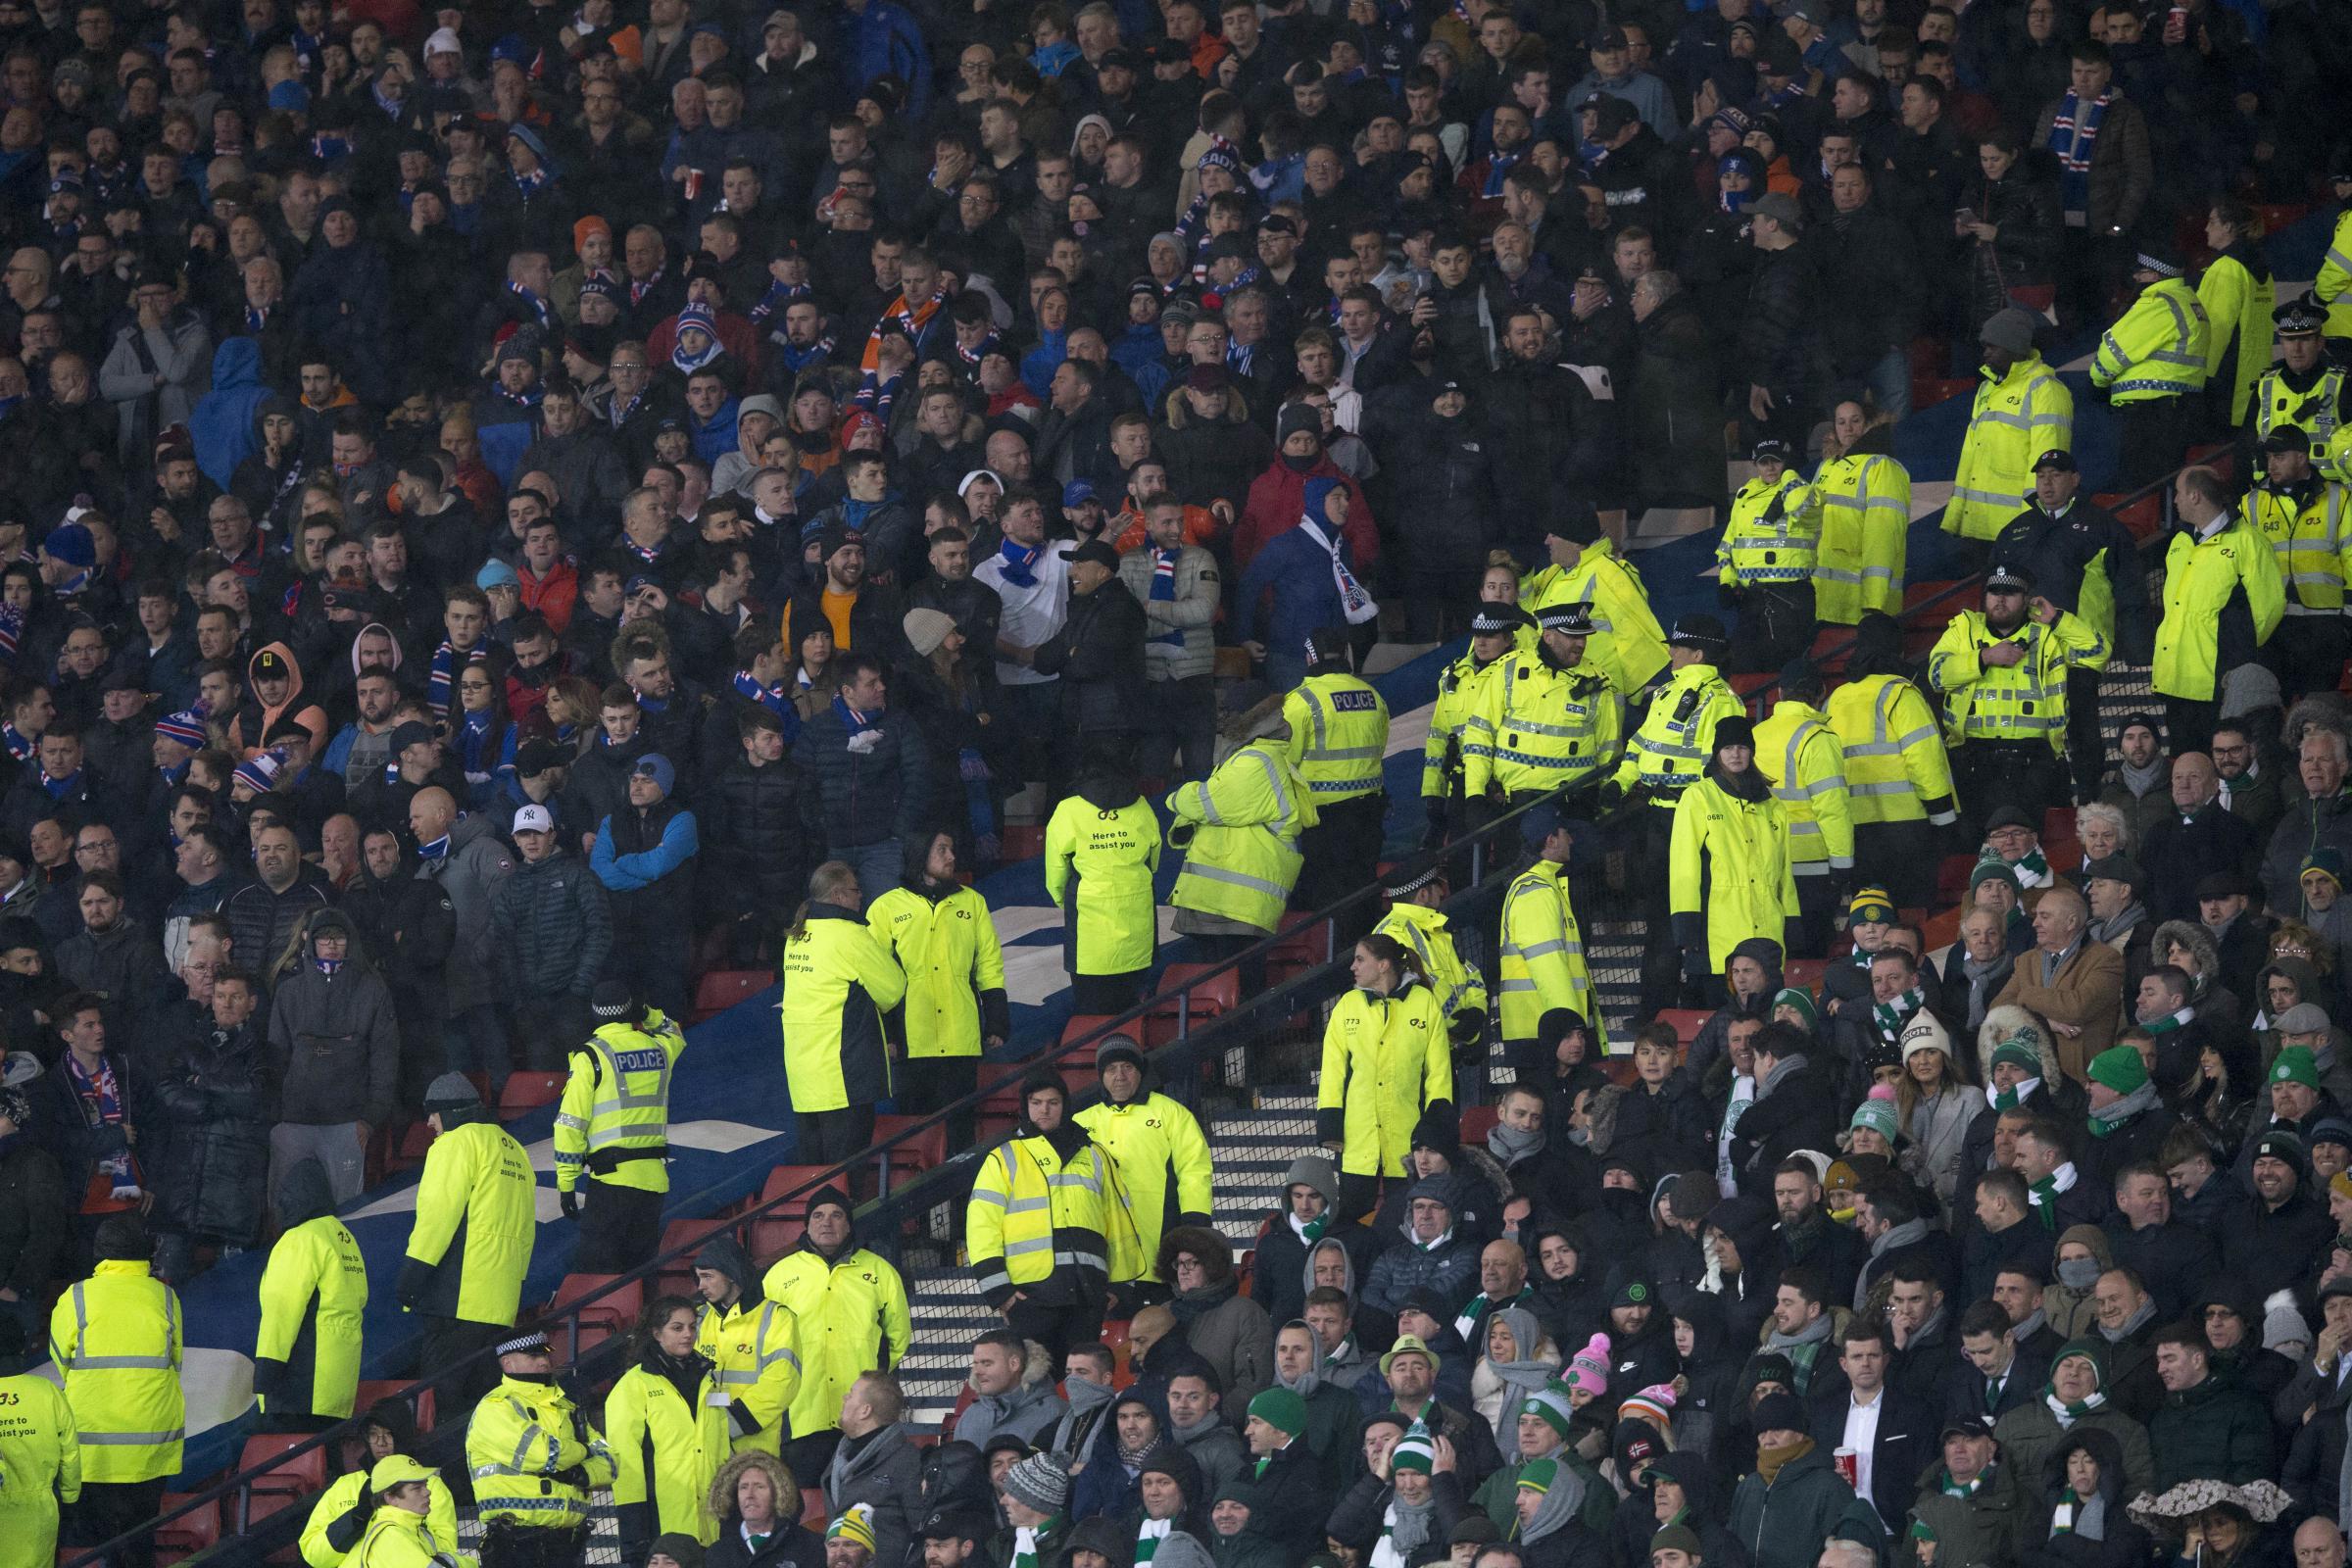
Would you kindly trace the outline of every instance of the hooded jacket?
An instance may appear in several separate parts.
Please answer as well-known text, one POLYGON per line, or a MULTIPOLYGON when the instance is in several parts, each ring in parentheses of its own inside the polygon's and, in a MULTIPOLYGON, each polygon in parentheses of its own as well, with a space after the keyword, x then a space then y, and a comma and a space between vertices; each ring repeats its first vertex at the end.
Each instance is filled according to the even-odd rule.
POLYGON ((261 407, 272 395, 263 383, 261 343, 255 338, 239 336, 226 339, 215 348, 212 361, 212 390, 198 401, 188 419, 199 468, 217 485, 227 489, 239 464, 258 449, 256 429, 261 407))
POLYGON ((329 735, 326 714, 316 705, 302 702, 304 687, 301 665, 291 646, 279 640, 255 651, 248 662, 245 679, 247 693, 259 692, 253 673, 263 656, 273 654, 286 664, 289 684, 285 703, 274 707, 262 706, 256 696, 249 699, 232 728, 232 739, 245 759, 251 759, 264 751, 264 738, 279 717, 290 715, 311 734, 314 758, 324 753, 329 735))
POLYGON ((170 1179, 160 1196, 170 1223, 188 1235, 248 1249, 259 1242, 265 1213, 263 1191, 270 1165, 270 1128, 276 1119, 276 1097, 263 1022, 257 1015, 232 1031, 214 1027, 188 1031, 181 1048, 151 1079, 152 1094, 170 1116, 170 1179))
MULTIPOLYGON (((1029 1342, 1020 1382, 1002 1395, 978 1395, 956 1419, 952 1438, 983 1449, 993 1437, 1008 1434, 1034 1444, 1056 1424, 1069 1406, 1055 1390, 1051 1357, 1042 1346, 1029 1342)), ((1162 1432, 1169 1430, 1163 1420, 1162 1432)))
POLYGON ((2125 1507, 2131 1497, 2121 1449, 2114 1437, 2103 1428, 2080 1423, 2048 1455, 2044 1467, 2029 1479, 2036 1488, 2020 1555, 2021 1568, 2138 1568, 2149 1560, 2155 1544, 2146 1530, 2130 1518, 2125 1507), (2085 1521, 2079 1498, 2071 1507, 2066 1531, 2058 1530, 2054 1511, 2068 1491, 2067 1460, 2076 1449, 2083 1450, 2099 1467, 2100 1519, 2085 1521))
MULTIPOLYGON (((390 992, 363 958, 348 956, 330 975, 317 959, 317 939, 323 921, 315 919, 305 935, 303 959, 279 983, 272 998, 269 1031, 272 1069, 278 1085, 278 1120, 299 1125, 328 1126, 357 1121, 378 1128, 387 1124, 395 1109, 400 1063, 400 1043, 390 992)), ((348 929, 339 915, 329 915, 334 924, 348 929)))
POLYGON ((1464 1298, 1477 1272, 1481 1241, 1465 1232, 1458 1179, 1447 1174, 1423 1178, 1406 1189, 1405 1219, 1399 1227, 1399 1238, 1376 1258, 1361 1296, 1364 1303, 1394 1315, 1413 1293, 1429 1289, 1447 1300, 1464 1298), (1424 1245, 1411 1234, 1410 1203, 1424 1198, 1437 1200, 1447 1207, 1448 1225, 1436 1242, 1424 1245))

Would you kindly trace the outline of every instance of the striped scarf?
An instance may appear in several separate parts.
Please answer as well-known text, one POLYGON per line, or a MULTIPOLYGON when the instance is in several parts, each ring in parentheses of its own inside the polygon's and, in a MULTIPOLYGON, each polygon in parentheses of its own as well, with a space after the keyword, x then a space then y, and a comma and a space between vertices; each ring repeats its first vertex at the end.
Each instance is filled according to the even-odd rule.
POLYGON ((1147 1518, 1141 1523, 1133 1556, 1138 1565, 1152 1561, 1161 1544, 1172 1532, 1172 1521, 1147 1518))
MULTIPOLYGON (((1172 603, 1175 598, 1175 571, 1180 552, 1175 550, 1160 550, 1154 547, 1152 553, 1153 569, 1149 592, 1150 600, 1164 603, 1172 603)), ((1183 629, 1171 627, 1166 631, 1152 638, 1152 643, 1180 648, 1184 641, 1183 629)))
MULTIPOLYGON (((460 657, 453 644, 445 640, 440 644, 431 661, 428 682, 428 703, 437 712, 449 712, 454 695, 454 681, 460 657)), ((485 658, 485 651, 478 646, 463 657, 466 662, 479 662, 485 658)))
POLYGON ((2062 209, 2071 217, 2087 212, 2088 174, 2105 111, 2113 98, 2112 87, 2086 106, 2071 89, 2054 112, 2049 142, 2061 166, 2062 209))

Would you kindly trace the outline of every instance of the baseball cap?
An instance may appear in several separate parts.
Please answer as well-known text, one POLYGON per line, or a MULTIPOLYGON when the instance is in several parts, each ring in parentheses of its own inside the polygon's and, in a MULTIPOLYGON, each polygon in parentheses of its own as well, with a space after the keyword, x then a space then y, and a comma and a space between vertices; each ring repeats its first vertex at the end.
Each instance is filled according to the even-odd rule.
POLYGON ((554 831, 554 822, 551 812, 543 806, 533 804, 516 810, 511 831, 517 833, 527 832, 546 833, 554 831))

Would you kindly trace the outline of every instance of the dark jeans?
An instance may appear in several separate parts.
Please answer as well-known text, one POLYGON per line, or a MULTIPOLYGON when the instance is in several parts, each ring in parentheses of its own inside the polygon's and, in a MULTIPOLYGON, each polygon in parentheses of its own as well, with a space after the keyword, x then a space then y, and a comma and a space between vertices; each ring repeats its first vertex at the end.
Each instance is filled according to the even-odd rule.
POLYGON ((1856 825, 1856 885, 1884 887, 1898 909, 1924 907, 1930 903, 1936 877, 1936 842, 1940 829, 1924 819, 1856 825))
POLYGON ((1751 586, 1745 590, 1724 666, 1726 674, 1776 671, 1811 647, 1818 629, 1813 584, 1803 583, 1751 586))
POLYGON ((1204 674, 1171 680, 1153 680, 1147 683, 1148 711, 1143 715, 1148 727, 1139 744, 1135 761, 1139 772, 1147 776, 1161 775, 1178 782, 1204 779, 1213 768, 1217 700, 1213 674, 1204 674), (1171 752, 1177 757, 1182 772, 1169 774, 1171 752))
MULTIPOLYGON (((132 1483, 82 1483, 78 1501, 69 1509, 70 1535, 74 1544, 86 1550, 145 1525, 158 1515, 166 1485, 166 1478, 132 1483)), ((155 1559, 152 1535, 142 1535, 111 1554, 109 1560, 124 1568, 150 1568, 155 1559)))
MULTIPOLYGON (((467 1412, 498 1383, 502 1375, 495 1355, 484 1354, 461 1368, 458 1364, 477 1350, 484 1350, 511 1336, 514 1330, 501 1325, 421 1314, 424 1337, 419 1353, 418 1378, 434 1381, 437 1411, 467 1412)), ((557 1353, 562 1356, 565 1348, 558 1343, 557 1353)))
POLYGON ((586 1041, 592 1032, 588 1004, 584 998, 565 993, 515 998, 511 1034, 514 1053, 526 1068, 536 1071, 562 1070, 568 1053, 586 1041))
MULTIPOLYGON (((910 1057, 894 1065, 894 1102, 902 1114, 928 1115, 971 1097, 976 1090, 983 1059, 979 1055, 910 1057)), ((976 1123, 976 1108, 970 1106, 948 1119, 948 1141, 952 1152, 971 1147, 976 1123)))
POLYGON ((589 1179, 582 1187, 585 1203, 580 1216, 572 1272, 619 1274, 652 1257, 659 1247, 664 1194, 589 1179))
POLYGON ((1035 1341, 1051 1353, 1054 1380, 1061 1378, 1067 1352, 1074 1347, 1100 1342, 1103 1316, 1100 1306, 1065 1305, 1046 1306, 1024 1300, 1012 1306, 1007 1314, 1007 1327, 1025 1339, 1035 1341))

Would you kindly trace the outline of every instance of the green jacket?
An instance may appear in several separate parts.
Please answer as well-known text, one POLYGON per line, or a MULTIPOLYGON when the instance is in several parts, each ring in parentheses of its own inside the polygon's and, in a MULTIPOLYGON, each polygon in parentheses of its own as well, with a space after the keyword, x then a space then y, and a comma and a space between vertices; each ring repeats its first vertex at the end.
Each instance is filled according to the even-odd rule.
POLYGON ((1734 1494, 1729 1529, 1748 1554, 1751 1568, 1815 1568, 1825 1540, 1835 1537, 1870 1544, 1882 1541, 1886 1532, 1871 1506, 1860 1499, 1835 1469, 1830 1451, 1818 1444, 1785 1465, 1770 1486, 1754 1470, 1740 1477, 1734 1494))
POLYGON ((2155 1489, 2159 1494, 2185 1480, 2213 1479, 2238 1485, 2276 1475, 2272 1427, 2264 1401, 2237 1380, 2216 1371, 2190 1390, 2168 1394, 2148 1424, 2148 1438, 2155 1464, 2155 1489))
MULTIPOLYGON (((1617 1503, 1616 1491, 1585 1457, 1565 1444, 1549 1455, 1573 1471, 1586 1487, 1578 1522, 1607 1541, 1617 1503)), ((1525 1462, 1505 1465, 1488 1478, 1471 1496, 1472 1505, 1486 1513, 1510 1540, 1517 1523, 1515 1502, 1518 1479, 1525 1466, 1525 1462)))
MULTIPOLYGON (((1994 1435, 2004 1461, 2018 1475, 2046 1476, 2050 1457, 2067 1436, 2042 1397, 2009 1410, 1996 1421, 1994 1435)), ((2123 1457, 2127 1495, 2135 1495, 2154 1487, 2154 1474, 2147 1433, 2141 1425, 2113 1406, 2106 1405, 2077 1419, 2076 1425, 2086 1425, 2106 1431, 2115 1439, 2123 1457)))
MULTIPOLYGON (((1940 1458, 1929 1466, 1921 1478, 1910 1521, 1923 1524, 1935 1534, 1937 1564, 1965 1564, 1972 1568, 2012 1568, 2030 1544, 2036 1544, 2046 1523, 2046 1510, 2029 1504, 2019 1486, 2013 1465, 1996 1461, 1974 1494, 1963 1498, 1942 1491, 1946 1470, 1940 1458)), ((1906 1529, 1896 1544, 1902 1564, 1918 1562, 1918 1543, 1906 1529)))

